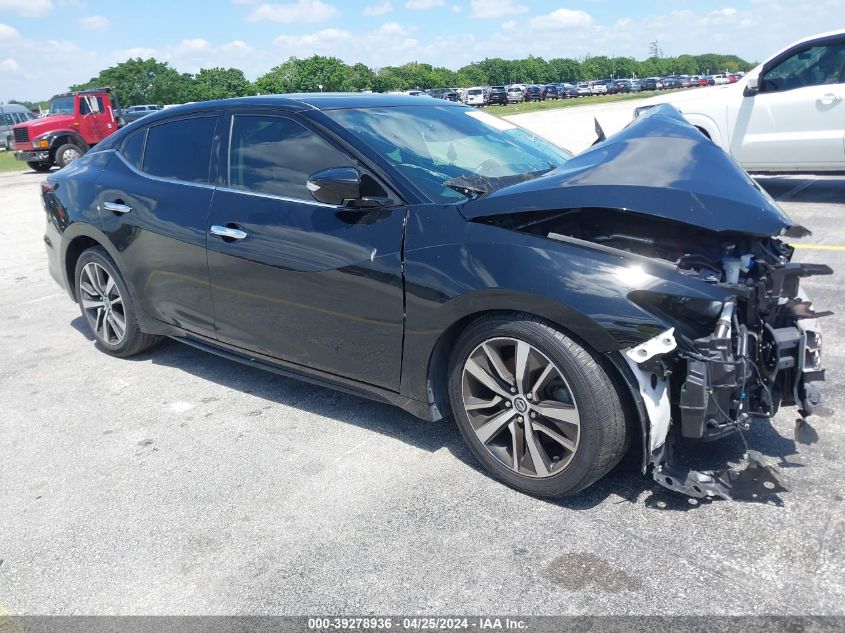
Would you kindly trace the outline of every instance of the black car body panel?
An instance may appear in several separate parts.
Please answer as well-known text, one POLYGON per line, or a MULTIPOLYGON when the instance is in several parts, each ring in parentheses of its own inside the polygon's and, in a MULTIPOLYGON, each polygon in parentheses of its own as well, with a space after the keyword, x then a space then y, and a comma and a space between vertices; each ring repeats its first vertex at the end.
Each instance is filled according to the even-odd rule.
MULTIPOLYGON (((742 328, 763 328, 778 356, 771 384, 750 395, 756 408, 775 410, 780 402, 812 410, 810 382, 824 377, 816 356, 799 357, 819 346, 812 329, 796 324, 811 308, 798 294, 797 277, 830 272, 824 267, 790 263, 791 249, 774 238, 799 229, 731 158, 692 127, 670 105, 650 108, 622 131, 556 167, 514 178, 485 179, 449 204, 433 199, 415 179, 330 116, 333 110, 436 107, 407 96, 322 94, 248 98, 184 106, 153 114, 117 132, 66 168, 50 175, 41 192, 47 217, 46 242, 50 274, 74 297, 74 263, 83 250, 99 243, 115 261, 137 306, 142 331, 171 336, 237 360, 392 403, 428 420, 448 415, 443 383, 454 341, 465 325, 480 315, 517 310, 554 323, 607 360, 630 393, 643 438, 644 468, 651 463, 661 484, 691 493, 727 495, 721 484, 671 476, 667 419, 661 427, 643 394, 642 376, 655 375, 654 381, 683 380, 684 395, 671 423, 687 436, 705 440, 735 429, 744 421, 731 397, 746 387, 737 376, 715 376, 708 367, 764 363, 743 349, 731 351, 716 321, 729 307, 744 305, 742 328), (383 191, 378 205, 368 208, 323 204, 312 199, 260 194, 233 187, 227 170, 234 117, 258 114, 291 121, 344 154, 383 191), (123 143, 160 125, 200 115, 214 120, 207 177, 189 183, 149 175, 124 156, 123 143), (659 337, 673 337, 672 369, 659 353, 639 364, 630 355, 659 337), (745 287, 726 280, 735 252, 745 271, 745 287), (250 238, 238 242, 208 229, 235 226, 250 238), (105 202, 121 202, 132 212, 108 212, 105 202)), ((436 106, 477 118, 490 115, 439 99, 436 106)))

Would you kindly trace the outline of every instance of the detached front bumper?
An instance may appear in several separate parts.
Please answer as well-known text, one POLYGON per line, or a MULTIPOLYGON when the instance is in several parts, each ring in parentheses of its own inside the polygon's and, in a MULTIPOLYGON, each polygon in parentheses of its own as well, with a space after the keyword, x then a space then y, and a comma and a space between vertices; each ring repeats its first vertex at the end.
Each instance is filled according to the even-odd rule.
POLYGON ((40 149, 38 150, 16 150, 14 154, 16 160, 28 162, 45 162, 50 160, 50 153, 48 149, 40 149))

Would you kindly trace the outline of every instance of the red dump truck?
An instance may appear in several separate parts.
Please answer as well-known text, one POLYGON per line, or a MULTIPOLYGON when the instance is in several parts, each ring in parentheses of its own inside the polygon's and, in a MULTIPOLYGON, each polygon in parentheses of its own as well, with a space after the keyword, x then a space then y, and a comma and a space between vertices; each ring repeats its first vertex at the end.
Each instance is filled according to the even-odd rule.
POLYGON ((13 146, 15 158, 26 162, 34 171, 47 172, 54 164, 61 168, 78 158, 96 144, 119 129, 123 124, 119 102, 111 88, 106 87, 56 95, 50 101, 50 108, 47 116, 22 123, 13 128, 13 146))

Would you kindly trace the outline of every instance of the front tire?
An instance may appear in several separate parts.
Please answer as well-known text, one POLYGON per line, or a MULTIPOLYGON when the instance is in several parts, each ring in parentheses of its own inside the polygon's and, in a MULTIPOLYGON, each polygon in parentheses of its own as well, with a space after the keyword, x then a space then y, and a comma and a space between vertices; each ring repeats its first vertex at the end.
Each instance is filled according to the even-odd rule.
POLYGON ((96 246, 83 252, 76 264, 75 275, 77 300, 84 318, 100 349, 111 355, 124 358, 138 354, 150 348, 159 342, 160 338, 140 331, 133 303, 126 285, 115 263, 102 247, 96 246))
POLYGON ((68 143, 59 147, 55 154, 55 163, 61 168, 67 167, 67 165, 81 157, 83 153, 79 147, 73 144, 68 143))
POLYGON ((620 461, 627 448, 627 428, 622 404, 611 379, 592 353, 544 321, 532 316, 516 314, 481 319, 469 326, 458 339, 451 361, 448 388, 452 411, 461 433, 473 454, 494 477, 517 490, 539 497, 559 497, 574 494, 588 487, 606 474, 620 461))

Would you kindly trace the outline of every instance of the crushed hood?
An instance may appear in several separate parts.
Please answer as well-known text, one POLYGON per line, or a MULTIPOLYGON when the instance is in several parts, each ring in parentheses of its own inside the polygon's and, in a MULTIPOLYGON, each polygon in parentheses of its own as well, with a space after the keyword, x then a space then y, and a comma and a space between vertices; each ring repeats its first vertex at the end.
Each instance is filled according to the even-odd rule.
POLYGON ((579 208, 611 208, 678 221, 717 232, 738 232, 766 236, 778 235, 793 226, 792 222, 769 195, 757 185, 731 157, 687 122, 673 106, 664 104, 649 109, 619 132, 578 155, 559 168, 535 179, 505 187, 463 205, 461 213, 469 219, 514 213, 579 208))

